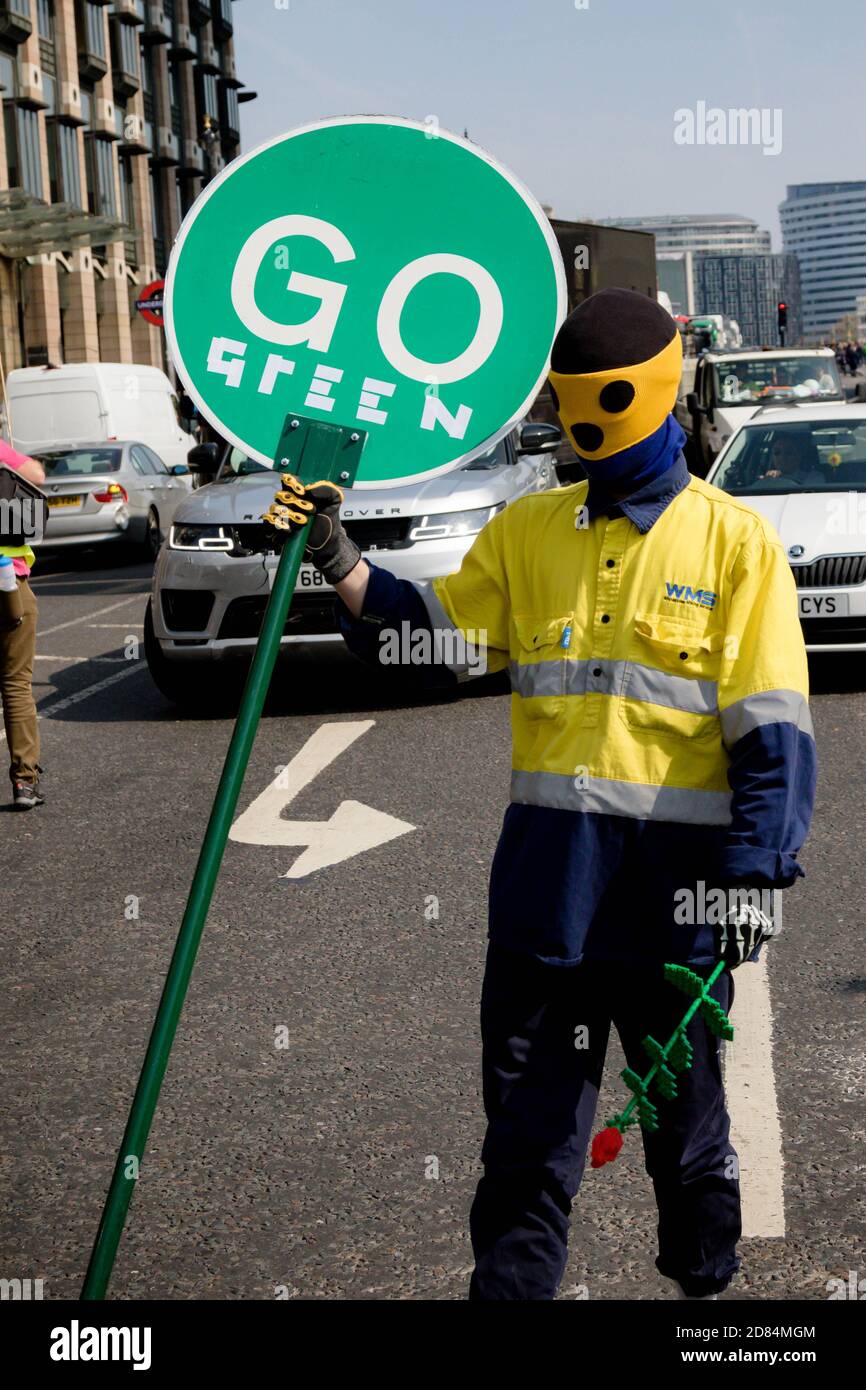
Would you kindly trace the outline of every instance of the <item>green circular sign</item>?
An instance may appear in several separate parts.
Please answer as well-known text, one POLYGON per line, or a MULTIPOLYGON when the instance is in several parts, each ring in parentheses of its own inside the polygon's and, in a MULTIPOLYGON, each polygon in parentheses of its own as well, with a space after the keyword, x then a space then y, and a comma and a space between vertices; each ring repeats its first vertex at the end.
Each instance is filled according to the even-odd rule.
POLYGON ((504 435, 529 408, 545 376, 552 342, 566 309, 565 277, 557 244, 547 216, 529 192, 487 153, 452 134, 396 117, 359 116, 329 120, 291 132, 232 162, 203 192, 184 221, 171 256, 165 291, 166 330, 175 366, 194 402, 220 433, 260 462, 271 464, 288 411, 368 431, 356 487, 394 485, 445 472, 504 435))

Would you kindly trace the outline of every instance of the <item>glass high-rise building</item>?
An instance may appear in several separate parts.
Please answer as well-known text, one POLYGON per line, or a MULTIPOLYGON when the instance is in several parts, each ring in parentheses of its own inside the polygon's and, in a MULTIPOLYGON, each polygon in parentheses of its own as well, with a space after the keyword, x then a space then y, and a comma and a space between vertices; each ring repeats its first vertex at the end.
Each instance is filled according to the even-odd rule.
POLYGON ((787 306, 786 344, 797 345, 802 334, 798 264, 795 256, 783 253, 753 254, 749 255, 697 253, 691 258, 695 300, 701 313, 722 314, 736 320, 741 330, 744 346, 779 347, 778 304, 783 301, 787 306))
POLYGON ((0 94, 4 108, 0 131, 0 350, 6 370, 22 365, 101 360, 165 365, 164 333, 134 310, 142 290, 165 273, 169 250, 183 216, 205 183, 240 151, 239 103, 255 94, 244 93, 234 65, 232 0, 0 0, 0 94))
POLYGON ((866 292, 866 180, 829 183, 790 185, 779 209, 784 249, 795 254, 799 261, 802 298, 803 332, 807 339, 818 340, 828 337, 839 320, 855 313, 857 296, 866 292))

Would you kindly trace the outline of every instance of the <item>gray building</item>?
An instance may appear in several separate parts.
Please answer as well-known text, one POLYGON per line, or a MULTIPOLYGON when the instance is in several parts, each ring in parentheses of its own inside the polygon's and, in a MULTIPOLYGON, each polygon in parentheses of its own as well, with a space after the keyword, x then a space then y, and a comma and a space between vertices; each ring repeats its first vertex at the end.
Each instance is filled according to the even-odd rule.
POLYGON ((785 341, 792 345, 800 341, 803 333, 800 307, 801 299, 797 256, 784 253, 752 254, 711 254, 703 252, 691 256, 695 312, 699 314, 720 313, 736 320, 740 327, 745 346, 779 346, 778 303, 784 301, 789 309, 785 341))
POLYGON ((754 220, 735 214, 679 214, 644 217, 607 219, 601 224, 652 233, 656 237, 656 253, 681 253, 689 251, 728 252, 771 252, 770 232, 760 229, 754 220))

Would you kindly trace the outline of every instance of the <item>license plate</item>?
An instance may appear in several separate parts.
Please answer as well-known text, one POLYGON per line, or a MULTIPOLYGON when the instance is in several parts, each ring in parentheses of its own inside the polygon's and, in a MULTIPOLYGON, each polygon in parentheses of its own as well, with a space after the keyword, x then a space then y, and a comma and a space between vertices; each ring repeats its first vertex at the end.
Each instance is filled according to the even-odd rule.
POLYGON ((302 564, 299 572, 297 585, 298 589, 319 589, 328 590, 332 587, 325 580, 320 571, 310 564, 302 564))
POLYGON ((62 495, 64 496, 50 497, 47 499, 49 508, 69 506, 77 506, 81 504, 83 500, 82 495, 62 495))
POLYGON ((799 611, 801 617, 830 617, 847 616, 849 612, 849 594, 840 594, 814 595, 799 595, 799 611))
MULTIPOLYGON (((332 587, 325 581, 323 575, 311 564, 302 564, 299 571, 296 587, 296 591, 305 592, 313 590, 332 591, 332 587)), ((268 579, 269 589, 273 586, 277 566, 268 566, 268 579)))

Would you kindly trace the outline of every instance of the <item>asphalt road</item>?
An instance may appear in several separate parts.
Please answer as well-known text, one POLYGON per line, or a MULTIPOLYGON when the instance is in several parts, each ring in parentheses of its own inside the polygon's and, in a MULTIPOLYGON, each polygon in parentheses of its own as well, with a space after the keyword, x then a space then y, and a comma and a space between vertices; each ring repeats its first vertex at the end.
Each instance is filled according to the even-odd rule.
MULTIPOLYGON (((472 1261, 466 1227, 482 1135, 476 1007, 484 955, 486 876, 508 794, 508 697, 471 692, 456 700, 400 702, 343 653, 319 650, 280 669, 256 743, 239 810, 248 807, 323 723, 375 721, 294 799, 292 818, 326 821, 343 799, 354 799, 415 827, 384 845, 301 879, 283 878, 302 850, 283 845, 229 843, 111 1288, 117 1298, 462 1299, 472 1261)), ((37 674, 47 805, 27 815, 0 815, 4 883, 3 1136, 0 1276, 44 1278, 47 1299, 77 1295, 231 730, 231 720, 179 716, 156 691, 132 639, 140 638, 149 571, 86 558, 42 563, 34 580, 41 612, 37 674)), ((817 819, 803 859, 809 878, 787 896, 784 932, 767 959, 773 1018, 772 1064, 782 1133, 784 1235, 743 1240, 743 1271, 726 1298, 827 1299, 827 1281, 862 1270, 863 970, 862 934, 866 659, 813 662, 821 777, 817 819)), ((654 1271, 654 1205, 634 1137, 616 1164, 587 1176, 575 1209, 571 1257, 562 1297, 670 1299, 671 1287, 654 1271)), ((600 1118, 622 1094, 617 1047, 610 1052, 600 1118)))

